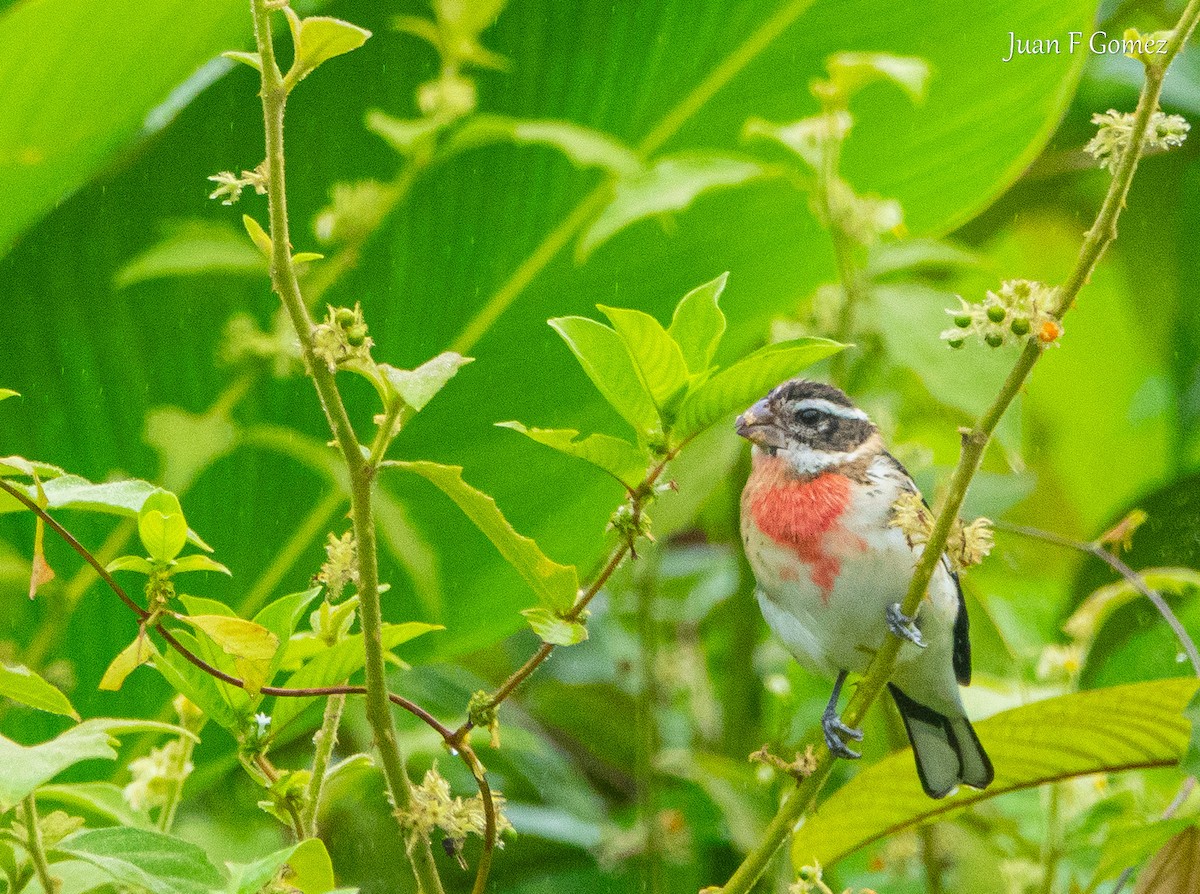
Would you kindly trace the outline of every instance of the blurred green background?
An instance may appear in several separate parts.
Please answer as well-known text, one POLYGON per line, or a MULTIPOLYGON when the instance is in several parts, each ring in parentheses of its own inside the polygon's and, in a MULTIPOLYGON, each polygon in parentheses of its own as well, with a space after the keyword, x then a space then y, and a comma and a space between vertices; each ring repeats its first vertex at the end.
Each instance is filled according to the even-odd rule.
MULTIPOLYGON (((121 272, 181 222, 203 220, 238 233, 242 212, 265 220, 265 199, 248 194, 232 209, 207 200, 208 174, 253 167, 263 155, 255 72, 210 60, 222 49, 248 49, 250 15, 241 0, 31 1, 0 4, 0 226, 0 384, 24 395, 0 408, 0 453, 39 458, 94 480, 135 475, 180 490, 187 516, 234 576, 196 575, 195 592, 237 605, 302 588, 320 566, 325 531, 345 529, 333 483, 296 455, 329 435, 308 382, 221 363, 223 329, 240 312, 269 330, 276 303, 261 272, 141 278, 121 272), (198 419, 239 382, 232 429, 198 419), (295 431, 271 442, 263 425, 295 431)), ((913 106, 893 85, 873 85, 857 98, 842 173, 856 189, 900 200, 910 240, 947 239, 961 254, 882 281, 859 314, 852 389, 930 496, 957 458, 957 430, 993 396, 1016 351, 972 345, 953 355, 937 337, 956 292, 975 299, 1007 277, 1059 281, 1068 270, 1109 178, 1082 153, 1093 111, 1133 109, 1141 72, 1131 59, 1064 50, 1067 32, 1167 27, 1181 4, 1026 0, 980 4, 863 0, 692 2, 511 0, 483 41, 509 61, 505 71, 474 71, 482 112, 573 121, 635 145, 754 35, 769 37, 752 60, 676 129, 661 151, 759 152, 738 138, 747 117, 790 122, 818 111, 807 85, 836 50, 875 50, 924 57, 934 69, 927 101, 913 106), (1010 34, 1062 38, 1064 51, 1004 61, 1010 34)), ((642 891, 654 863, 664 891, 693 891, 726 878, 783 789, 743 761, 761 743, 809 741, 829 684, 806 677, 765 634, 734 532, 746 451, 725 425, 698 444, 675 472, 681 486, 654 514, 661 547, 617 579, 596 605, 588 643, 560 652, 504 711, 503 749, 481 748, 520 833, 497 858, 493 891, 642 891), (655 716, 656 802, 665 854, 646 858, 635 788, 638 710, 655 716), (643 674, 645 632, 658 644, 653 675, 643 674), (649 622, 636 608, 648 587, 654 594, 649 622)), ((705 194, 684 211, 634 223, 582 260, 569 243, 463 352, 476 358, 403 433, 392 455, 455 463, 554 559, 589 569, 606 548, 605 525, 622 492, 604 476, 492 425, 500 421, 623 433, 546 319, 609 304, 642 308, 664 319, 684 291, 728 269, 726 362, 795 320, 810 321, 816 288, 835 279, 832 251, 802 192, 777 176, 705 194)), ((1137 505, 1151 513, 1129 559, 1135 567, 1200 565, 1200 325, 1194 272, 1200 259, 1200 167, 1191 143, 1139 170, 1119 237, 1003 427, 965 509, 1090 540, 1137 505)), ((448 348, 601 177, 543 146, 485 145, 428 170, 325 299, 364 306, 379 359, 407 369, 448 348)), ((415 666, 393 684, 450 720, 462 715, 469 692, 504 678, 537 644, 517 612, 535 599, 451 502, 418 478, 385 480, 385 616, 446 625, 400 653, 415 666)), ((421 2, 346 0, 319 8, 375 32, 364 48, 322 67, 292 96, 286 136, 294 247, 322 251, 310 225, 338 181, 393 177, 401 159, 362 123, 369 109, 415 118, 414 90, 437 73, 431 47, 389 26, 398 14, 429 16, 421 2)), ((170 692, 150 670, 116 694, 96 691, 99 676, 136 626, 103 587, 71 588, 76 561, 56 542, 47 547, 60 578, 31 603, 27 594, 31 518, 0 517, 0 649, 66 685, 83 716, 157 716, 170 692)), ((1082 597, 1111 578, 1100 564, 1000 533, 994 556, 967 577, 978 681, 966 695, 974 717, 1063 689, 1038 674, 1039 657, 1082 597)), ((249 859, 283 840, 232 757, 232 740, 210 726, 189 785, 181 830, 222 859, 249 859)), ((1020 890, 1021 841, 1038 839, 1045 794, 1026 791, 932 828, 951 890, 994 890, 998 872, 1020 890)), ((376 777, 351 783, 324 825, 342 883, 380 893, 409 884, 376 777)), ((1088 655, 1080 683, 1095 686, 1186 673, 1167 630, 1138 604, 1120 611, 1088 655)), ((918 847, 907 837, 861 852, 834 869, 838 880, 894 892, 927 890, 918 847)), ((1134 822, 1161 808, 1177 779, 1146 774, 1068 793, 1078 818, 1114 801, 1109 822, 1134 822)), ((1191 118, 1200 108, 1200 52, 1186 51, 1169 76, 1163 106, 1191 118)), ((7 707, 0 730, 17 741, 38 742, 61 729, 58 720, 7 707)), ((426 730, 405 726, 403 741, 419 770, 441 752, 426 730)), ((1085 829, 1061 872, 1087 877, 1097 852, 1085 829)), ((82 541, 98 548, 114 525, 63 513, 82 541)), ((888 752, 888 721, 882 709, 867 730, 867 762, 888 752)), ((363 381, 344 383, 364 431, 374 396, 363 381)), ((369 747, 370 735, 354 707, 341 748, 369 747)), ((1190 629, 1200 628, 1200 607, 1187 598, 1176 603, 1190 629)), ((446 859, 445 876, 465 891, 471 878, 446 859)), ((443 769, 467 795, 470 781, 443 755, 443 769)))

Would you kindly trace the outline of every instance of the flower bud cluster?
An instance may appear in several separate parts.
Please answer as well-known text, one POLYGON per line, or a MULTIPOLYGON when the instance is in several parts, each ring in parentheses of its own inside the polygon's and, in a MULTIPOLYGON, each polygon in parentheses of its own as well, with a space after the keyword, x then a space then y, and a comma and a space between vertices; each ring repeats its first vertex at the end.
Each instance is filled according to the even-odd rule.
MULTIPOLYGON (((1104 113, 1097 113, 1092 116, 1092 123, 1098 125, 1098 132, 1083 148, 1091 155, 1105 168, 1114 173, 1131 143, 1135 113, 1121 113, 1111 109, 1104 113)), ((1146 135, 1143 152, 1164 151, 1182 145, 1191 125, 1180 115, 1168 115, 1159 110, 1153 113, 1146 135)))
POLYGON ((251 170, 243 170, 240 176, 230 171, 223 171, 206 178, 218 185, 209 195, 209 199, 222 198, 222 205, 231 205, 238 201, 243 190, 252 187, 257 194, 264 195, 267 191, 267 181, 266 164, 265 160, 251 170))
MULTIPOLYGON (((981 517, 967 524, 956 518, 946 541, 945 551, 956 571, 982 563, 994 546, 991 520, 981 517)), ((932 533, 935 520, 933 514, 916 492, 905 492, 893 503, 889 526, 902 530, 910 547, 926 544, 932 533)))
POLYGON ((373 341, 368 334, 368 328, 364 320, 361 305, 356 303, 355 308, 329 306, 325 321, 315 326, 312 333, 314 354, 326 363, 331 373, 340 365, 355 360, 371 365, 370 351, 373 341))
POLYGON ((185 745, 182 739, 175 739, 162 746, 153 750, 147 755, 134 760, 128 765, 133 779, 122 790, 123 798, 136 812, 164 806, 178 782, 190 775, 194 768, 191 760, 183 760, 185 745))
MULTIPOLYGON (((486 815, 482 798, 478 794, 466 799, 451 796, 449 784, 440 774, 435 764, 426 774, 421 784, 413 787, 409 809, 397 813, 403 827, 426 837, 436 828, 441 830, 458 850, 469 834, 484 836, 486 829, 486 815)), ((493 792, 492 798, 496 813, 497 847, 504 847, 499 837, 502 833, 514 831, 510 821, 502 813, 505 800, 501 794, 493 792)))
POLYGON ((316 577, 317 581, 324 585, 329 599, 338 600, 346 586, 351 583, 357 585, 359 578, 357 558, 357 545, 352 531, 348 531, 339 538, 330 532, 325 545, 326 559, 316 577))
POLYGON ((1044 345, 1057 344, 1063 332, 1062 324, 1054 314, 1057 298, 1057 289, 1038 282, 1023 280, 1010 280, 1004 282, 998 292, 988 291, 982 303, 972 304, 959 297, 960 308, 945 311, 953 318, 954 327, 943 331, 940 336, 953 348, 962 348, 968 336, 977 335, 990 347, 996 348, 1012 341, 1021 341, 1033 335, 1044 345))

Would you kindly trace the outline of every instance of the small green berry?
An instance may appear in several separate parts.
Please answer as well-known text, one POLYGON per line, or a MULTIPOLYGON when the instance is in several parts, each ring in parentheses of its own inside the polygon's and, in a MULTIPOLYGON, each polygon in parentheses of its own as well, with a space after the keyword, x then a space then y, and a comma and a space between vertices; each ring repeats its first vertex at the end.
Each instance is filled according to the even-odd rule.
POLYGON ((353 347, 360 347, 365 343, 367 332, 367 327, 362 324, 358 324, 349 328, 346 333, 346 339, 348 344, 353 347))
POLYGON ((948 343, 950 348, 955 349, 959 349, 963 347, 965 343, 963 339, 952 339, 948 341, 948 343))
POLYGON ((1006 318, 1006 311, 1004 307, 999 305, 993 305, 988 308, 987 313, 988 319, 995 323, 1000 323, 1006 318))
POLYGON ((355 312, 348 308, 343 307, 337 309, 335 316, 336 322, 341 328, 346 329, 355 323, 355 312))
POLYGON ((965 329, 971 325, 972 319, 969 315, 962 314, 954 317, 954 323, 957 327, 965 329))
POLYGON ((1001 346, 1003 343, 1003 336, 997 333, 988 333, 985 337, 985 342, 990 346, 994 348, 1001 346))
POLYGON ((1014 335, 1021 336, 1028 335, 1031 329, 1030 322, 1023 318, 1016 318, 1011 323, 1010 328, 1014 335))

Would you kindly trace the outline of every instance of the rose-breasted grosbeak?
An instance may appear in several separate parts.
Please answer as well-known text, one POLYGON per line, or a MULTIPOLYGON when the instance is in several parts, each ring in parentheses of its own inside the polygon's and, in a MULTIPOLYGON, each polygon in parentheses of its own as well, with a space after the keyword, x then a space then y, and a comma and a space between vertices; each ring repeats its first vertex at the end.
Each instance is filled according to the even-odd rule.
POLYGON ((936 570, 916 619, 903 617, 899 604, 907 591, 921 547, 912 548, 903 532, 890 524, 893 504, 903 492, 918 492, 905 468, 888 453, 874 424, 840 390, 821 383, 797 379, 781 384, 737 418, 737 432, 752 442, 752 471, 741 498, 741 525, 747 556, 758 583, 757 598, 769 626, 805 668, 837 679, 822 720, 825 739, 832 753, 845 758, 860 757, 845 741, 862 739, 862 732, 841 723, 836 704, 848 673, 863 673, 890 629, 905 638, 889 687, 911 740, 922 787, 933 798, 944 797, 960 783, 983 789, 993 780, 993 768, 965 714, 957 684, 969 684, 971 670, 967 615, 957 577, 945 556, 936 570))

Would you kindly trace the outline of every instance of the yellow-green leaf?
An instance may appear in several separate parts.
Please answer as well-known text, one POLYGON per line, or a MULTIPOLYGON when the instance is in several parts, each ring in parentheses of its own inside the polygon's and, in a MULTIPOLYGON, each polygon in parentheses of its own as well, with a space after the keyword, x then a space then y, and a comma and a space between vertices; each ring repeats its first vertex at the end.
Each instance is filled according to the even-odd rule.
POLYGON ((636 488, 645 477, 650 459, 643 451, 626 441, 609 435, 595 434, 579 438, 579 431, 567 429, 548 429, 528 428, 518 421, 495 423, 500 427, 508 428, 521 433, 537 442, 571 456, 582 459, 609 473, 628 488, 636 488))
POLYGON ((10 665, 0 662, 0 696, 43 711, 70 717, 79 722, 80 718, 66 696, 57 688, 37 674, 22 665, 10 665))
POLYGON ((250 695, 255 695, 266 683, 271 663, 280 645, 278 637, 263 626, 241 618, 218 615, 175 615, 177 619, 205 633, 223 652, 232 657, 250 695))
MULTIPOLYGON (((1137 590, 1126 580, 1122 579, 1114 583, 1101 587, 1088 596, 1064 624, 1062 629, 1074 639, 1091 640, 1116 610, 1133 600, 1141 597, 1137 590)), ((1142 570, 1140 574, 1149 589, 1170 595, 1181 594, 1190 590, 1200 589, 1200 572, 1186 568, 1152 568, 1142 570)))
POLYGON ((405 469, 425 477, 451 498, 534 590, 542 604, 553 611, 566 611, 573 605, 578 589, 578 575, 575 567, 558 564, 545 555, 535 541, 516 532, 491 497, 465 483, 462 478, 462 468, 429 462, 390 462, 389 466, 405 469))
POLYGON ((144 631, 139 631, 137 637, 114 658, 108 667, 99 684, 99 689, 105 691, 116 691, 120 689, 128 675, 138 667, 153 657, 153 649, 144 631))
POLYGON ((387 364, 380 364, 379 367, 388 383, 410 408, 419 413, 429 402, 456 374, 461 367, 473 362, 473 358, 467 358, 453 352, 444 352, 413 370, 401 370, 387 364))
POLYGON ((294 60, 287 77, 293 84, 301 80, 323 63, 334 57, 354 50, 362 46, 371 35, 370 31, 336 18, 321 16, 302 18, 289 7, 284 7, 292 33, 294 45, 294 60))
POLYGON ((173 574, 194 571, 213 571, 232 576, 232 572, 224 565, 203 554, 193 554, 177 559, 171 568, 173 574))
POLYGON ((166 563, 175 559, 187 541, 188 529, 178 498, 171 492, 159 489, 148 496, 138 513, 138 525, 139 535, 150 557, 159 562, 166 563))
POLYGON ((225 58, 245 64, 255 69, 261 73, 263 69, 261 55, 256 52, 228 51, 221 54, 225 58))
POLYGON ((680 347, 659 322, 651 315, 639 310, 598 305, 598 309, 607 316, 613 327, 625 344, 660 413, 666 418, 665 411, 688 382, 688 367, 680 347))
POLYGON ((270 236, 254 218, 244 213, 242 218, 243 224, 248 234, 255 245, 265 257, 270 258, 273 250, 273 244, 270 236))
POLYGON ((668 332, 671 337, 679 346, 691 375, 700 375, 708 370, 717 347, 726 329, 726 319, 718 304, 729 275, 727 271, 715 279, 688 292, 676 306, 668 332))
POLYGON ((546 643, 558 646, 570 646, 585 641, 588 637, 587 629, 582 623, 566 619, 543 608, 535 608, 521 611, 534 631, 546 643))
POLYGON ((863 846, 904 829, 1007 792, 1079 776, 1177 764, 1188 744, 1190 725, 1182 713, 1200 684, 1193 677, 1152 681, 1070 694, 1005 711, 977 724, 976 730, 995 767, 995 781, 984 791, 964 788, 942 800, 929 799, 921 789, 910 748, 866 768, 830 797, 802 825, 793 839, 792 856, 796 868, 817 863, 828 865, 863 846))
POLYGON ((144 557, 133 555, 126 555, 116 558, 107 564, 106 569, 110 573, 118 571, 132 571, 150 576, 155 568, 150 561, 144 557))
POLYGON ((0 401, 13 397, 20 396, 19 393, 13 390, 4 388, 0 388, 0 401))

